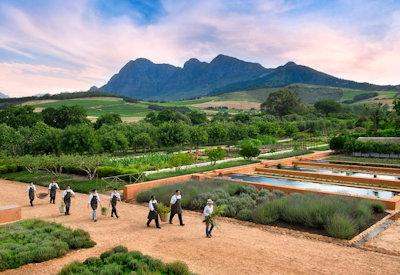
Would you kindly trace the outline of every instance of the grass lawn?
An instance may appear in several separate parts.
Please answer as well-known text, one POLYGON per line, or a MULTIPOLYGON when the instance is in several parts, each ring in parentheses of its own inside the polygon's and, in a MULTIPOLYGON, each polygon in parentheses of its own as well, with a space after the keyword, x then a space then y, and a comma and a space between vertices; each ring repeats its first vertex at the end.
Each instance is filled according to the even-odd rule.
MULTIPOLYGON (((115 188, 122 189, 125 183, 117 182, 111 184, 99 179, 92 180, 88 180, 82 179, 69 175, 63 175, 56 178, 61 189, 65 189, 69 184, 73 191, 81 193, 89 193, 92 189, 96 188, 100 192, 104 192, 108 190, 115 188)), ((37 185, 47 187, 51 180, 53 175, 47 172, 43 171, 39 171, 31 173, 24 171, 19 172, 4 174, 0 175, 0 177, 5 179, 22 182, 28 183, 32 182, 37 185)))
POLYGON ((372 163, 388 165, 394 164, 395 165, 400 165, 400 159, 389 159, 375 158, 357 157, 338 155, 333 155, 328 157, 327 156, 326 160, 333 161, 340 161, 353 162, 368 163, 372 163))
POLYGON ((210 165, 199 167, 195 167, 186 169, 182 169, 174 171, 162 172, 151 174, 146 176, 146 181, 156 180, 159 179, 177 176, 195 173, 199 173, 213 170, 218 169, 228 168, 232 167, 245 165, 253 163, 257 163, 259 161, 249 160, 239 160, 235 161, 232 161, 210 165))
POLYGON ((59 274, 61 275, 100 274, 160 274, 183 275, 187 275, 191 274, 186 264, 182 262, 174 262, 165 264, 159 260, 143 254, 137 251, 128 251, 126 247, 118 246, 105 252, 98 257, 91 257, 85 260, 83 263, 79 262, 74 262, 64 267, 59 274))
POLYGON ((259 159, 268 160, 276 160, 281 159, 298 156, 303 155, 310 154, 314 151, 310 150, 294 150, 294 151, 283 153, 278 153, 274 155, 267 156, 263 156, 259 157, 259 159))
POLYGON ((0 227, 0 271, 11 269, 30 263, 37 263, 45 261, 65 255, 71 250, 93 247, 96 243, 90 239, 89 233, 80 229, 74 230, 65 227, 59 224, 36 220, 26 220, 1 226, 0 227))

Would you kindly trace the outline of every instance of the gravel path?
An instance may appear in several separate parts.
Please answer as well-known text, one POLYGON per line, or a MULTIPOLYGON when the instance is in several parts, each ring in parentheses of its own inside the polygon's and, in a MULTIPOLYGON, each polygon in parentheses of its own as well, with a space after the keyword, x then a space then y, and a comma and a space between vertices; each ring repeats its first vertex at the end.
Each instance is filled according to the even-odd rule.
MULTIPOLYGON (((186 226, 182 227, 178 226, 176 220, 174 225, 162 224, 162 229, 149 228, 145 226, 147 210, 145 206, 120 203, 119 208, 121 218, 117 220, 102 216, 97 223, 90 222, 89 211, 86 207, 87 199, 86 195, 77 194, 73 202, 71 210, 71 216, 66 217, 59 214, 58 207, 60 200, 59 194, 55 206, 48 204, 46 200, 35 200, 36 205, 32 207, 27 206, 27 196, 25 192, 26 184, 0 180, 0 205, 13 204, 19 204, 24 206, 22 210, 23 219, 30 218, 38 218, 61 223, 72 228, 81 228, 88 231, 97 244, 94 248, 71 252, 64 257, 37 264, 30 264, 17 269, 5 272, 5 274, 56 274, 65 264, 75 260, 83 260, 88 257, 98 255, 108 249, 117 245, 124 245, 133 250, 137 250, 168 262, 178 260, 186 262, 192 271, 201 274, 268 274, 272 273, 307 274, 313 273, 336 274, 399 274, 400 266, 400 257, 387 255, 295 236, 271 232, 257 227, 252 227, 227 220, 220 221, 212 239, 204 238, 204 226, 200 214, 186 211, 184 215, 186 226)), ((39 187, 38 191, 43 193, 44 189, 39 187)))

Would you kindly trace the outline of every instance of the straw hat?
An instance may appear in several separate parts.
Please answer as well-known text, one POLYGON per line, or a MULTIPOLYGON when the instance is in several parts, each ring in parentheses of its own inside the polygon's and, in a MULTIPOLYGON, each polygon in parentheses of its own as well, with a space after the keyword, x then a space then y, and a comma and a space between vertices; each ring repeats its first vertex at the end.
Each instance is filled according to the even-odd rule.
POLYGON ((210 199, 208 199, 207 202, 207 204, 213 204, 213 201, 210 199))

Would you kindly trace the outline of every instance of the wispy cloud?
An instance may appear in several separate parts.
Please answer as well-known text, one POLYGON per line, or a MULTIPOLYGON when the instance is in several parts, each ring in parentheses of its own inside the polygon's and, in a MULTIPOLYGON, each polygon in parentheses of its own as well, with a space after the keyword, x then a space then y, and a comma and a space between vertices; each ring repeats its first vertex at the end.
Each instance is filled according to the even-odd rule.
POLYGON ((8 1, 0 3, 0 90, 15 96, 46 92, 56 92, 68 90, 84 90, 93 85, 102 85, 129 60, 141 57, 146 57, 156 62, 180 65, 191 56, 210 61, 219 52, 260 63, 267 67, 279 66, 289 60, 308 65, 343 78, 386 84, 400 83, 398 76, 400 68, 400 6, 396 1, 364 1, 321 1, 290 1, 280 0, 262 1, 226 0, 180 1, 166 0, 147 7, 144 0, 130 2, 138 9, 109 13, 99 10, 98 0, 76 1, 42 1, 41 9, 34 9, 8 1), (136 18, 137 13, 145 14, 136 18), (364 12, 357 12, 357 7, 364 12))

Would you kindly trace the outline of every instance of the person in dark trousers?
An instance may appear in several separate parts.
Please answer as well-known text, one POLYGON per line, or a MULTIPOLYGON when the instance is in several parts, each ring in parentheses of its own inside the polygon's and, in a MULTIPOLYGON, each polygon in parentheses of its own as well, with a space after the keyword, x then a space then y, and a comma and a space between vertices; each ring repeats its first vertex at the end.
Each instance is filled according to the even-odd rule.
POLYGON ((213 212, 213 201, 210 199, 207 200, 207 204, 205 207, 203 212, 206 225, 206 236, 207 238, 211 238, 212 236, 212 231, 214 227, 214 222, 211 216, 213 212))
POLYGON ((177 214, 178 214, 179 221, 181 226, 185 226, 184 225, 182 217, 182 212, 181 199, 181 195, 180 190, 176 190, 175 194, 172 196, 170 202, 171 212, 170 216, 169 223, 172 224, 172 221, 176 213, 177 214))
POLYGON ((33 202, 35 198, 36 192, 36 188, 32 181, 28 187, 27 186, 26 192, 28 193, 28 197, 30 202, 30 206, 33 207, 33 202))
POLYGON ((93 189, 90 194, 89 196, 88 203, 88 207, 90 206, 92 209, 92 218, 94 222, 97 222, 97 208, 99 203, 101 208, 101 203, 100 198, 96 190, 97 189, 93 189))
POLYGON ((114 189, 110 196, 110 204, 112 208, 111 215, 111 217, 113 217, 115 213, 116 218, 120 218, 119 217, 117 213, 116 206, 118 201, 121 201, 121 197, 119 193, 115 187, 114 189))
POLYGON ((62 197, 65 204, 65 215, 70 215, 71 198, 75 196, 75 193, 71 190, 70 186, 67 186, 67 189, 63 191, 62 197))
POLYGON ((49 184, 48 188, 50 196, 50 203, 56 204, 55 203, 56 196, 57 190, 58 189, 60 189, 58 185, 55 180, 55 178, 53 178, 51 183, 49 184))
POLYGON ((148 219, 147 226, 148 227, 150 227, 150 224, 153 219, 155 220, 156 226, 159 230, 161 228, 159 224, 158 214, 157 209, 157 200, 156 200, 154 195, 152 195, 148 205, 149 209, 148 219))

